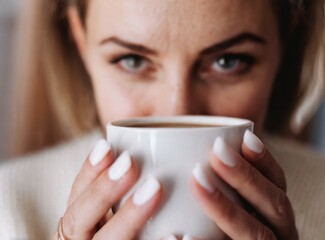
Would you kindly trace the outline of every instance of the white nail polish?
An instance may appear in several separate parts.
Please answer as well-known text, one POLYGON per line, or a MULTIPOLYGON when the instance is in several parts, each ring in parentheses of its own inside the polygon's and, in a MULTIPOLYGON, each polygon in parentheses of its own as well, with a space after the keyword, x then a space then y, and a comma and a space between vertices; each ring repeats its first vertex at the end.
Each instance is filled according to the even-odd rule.
POLYGON ((194 238, 191 236, 187 234, 184 235, 182 240, 196 240, 196 238, 194 238))
POLYGON ((168 236, 163 238, 162 240, 177 240, 177 239, 174 235, 170 235, 168 236))
POLYGON ((110 168, 108 172, 108 175, 111 180, 116 181, 122 178, 128 171, 131 167, 132 163, 131 158, 128 152, 126 151, 125 151, 118 157, 110 168))
POLYGON ((250 131, 248 130, 246 130, 244 135, 244 139, 243 140, 245 144, 249 149, 257 154, 261 154, 264 150, 264 145, 258 137, 250 131))
POLYGON ((109 151, 110 151, 111 147, 110 146, 106 141, 107 140, 102 139, 97 142, 90 155, 89 156, 90 163, 94 166, 95 166, 101 162, 109 151))
POLYGON ((230 148, 221 137, 217 137, 214 143, 213 150, 218 159, 226 165, 230 167, 234 167, 237 165, 238 161, 236 158, 236 157, 233 150, 231 149, 230 148))
POLYGON ((211 193, 215 191, 215 187, 212 182, 210 177, 208 175, 206 171, 205 171, 200 163, 197 163, 192 173, 198 183, 205 189, 209 192, 211 193))
POLYGON ((133 201, 135 205, 142 205, 144 204, 153 198, 156 193, 160 190, 161 186, 157 179, 154 177, 149 177, 143 185, 137 190, 133 196, 133 201))

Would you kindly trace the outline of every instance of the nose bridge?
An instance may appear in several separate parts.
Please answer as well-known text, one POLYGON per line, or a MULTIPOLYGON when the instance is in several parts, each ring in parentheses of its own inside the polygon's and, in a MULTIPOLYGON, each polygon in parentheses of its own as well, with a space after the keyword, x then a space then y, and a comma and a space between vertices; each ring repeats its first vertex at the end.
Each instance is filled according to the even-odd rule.
POLYGON ((182 115, 199 114, 203 111, 202 109, 200 97, 195 95, 199 92, 196 90, 197 85, 194 80, 195 80, 192 74, 192 70, 191 61, 187 58, 183 56, 179 58, 175 57, 173 62, 171 61, 165 66, 165 70, 163 76, 159 82, 159 91, 155 92, 158 94, 155 97, 155 114, 160 115, 182 115))
POLYGON ((181 82, 179 79, 179 82, 173 82, 170 87, 170 92, 168 102, 169 106, 168 110, 172 113, 170 114, 177 115, 188 114, 189 112, 189 90, 190 92, 189 82, 182 80, 181 82))
POLYGON ((165 80, 167 85, 166 91, 168 92, 166 102, 167 105, 166 108, 168 110, 168 114, 173 115, 181 115, 190 114, 190 97, 192 89, 191 88, 191 81, 190 76, 185 68, 178 67, 176 70, 174 67, 174 71, 172 71, 167 75, 165 80))

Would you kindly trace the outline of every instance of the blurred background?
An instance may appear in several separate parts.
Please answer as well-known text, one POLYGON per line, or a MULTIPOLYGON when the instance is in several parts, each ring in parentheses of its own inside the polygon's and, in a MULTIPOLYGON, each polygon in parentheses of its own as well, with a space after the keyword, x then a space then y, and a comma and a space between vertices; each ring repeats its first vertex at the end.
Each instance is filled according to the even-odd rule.
POLYGON ((19 15, 20 9, 20 5, 21 0, 0 0, 0 160, 5 158, 8 153, 8 143, 9 125, 10 103, 10 93, 12 85, 12 77, 13 79, 12 69, 14 42, 15 37, 17 28, 17 19, 19 15))
MULTIPOLYGON (((0 160, 6 158, 8 154, 9 118, 11 105, 10 92, 12 87, 13 75, 12 71, 13 69, 13 54, 15 43, 15 38, 17 31, 17 22, 21 9, 22 0, 0 0, 0 160)), ((319 110, 314 118, 307 134, 307 139, 313 148, 320 152, 325 153, 325 99, 319 110)))

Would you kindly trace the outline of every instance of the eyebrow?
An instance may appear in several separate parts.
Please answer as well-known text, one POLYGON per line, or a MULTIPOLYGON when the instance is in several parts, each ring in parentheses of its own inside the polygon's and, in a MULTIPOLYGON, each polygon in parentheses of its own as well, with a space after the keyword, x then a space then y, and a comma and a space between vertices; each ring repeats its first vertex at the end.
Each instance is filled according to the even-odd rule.
MULTIPOLYGON (((215 44, 205 49, 200 52, 200 55, 208 55, 214 52, 220 51, 229 48, 233 46, 244 42, 249 41, 259 44, 264 45, 266 44, 266 42, 263 38, 256 35, 252 33, 246 32, 237 35, 222 42, 218 43, 215 44)), ((149 55, 158 55, 157 51, 144 46, 140 44, 132 43, 114 36, 112 37, 106 38, 99 42, 100 45, 104 45, 109 43, 113 43, 125 48, 127 48, 136 52, 149 55)))
POLYGON ((146 47, 142 45, 129 42, 125 40, 123 40, 117 37, 111 37, 105 39, 100 42, 100 45, 103 45, 109 43, 113 43, 123 47, 134 51, 137 52, 149 55, 157 55, 157 51, 154 50, 146 47))
POLYGON ((222 42, 218 43, 215 44, 205 49, 200 52, 200 55, 208 55, 215 52, 221 51, 239 44, 248 41, 253 42, 261 45, 265 45, 267 43, 266 42, 263 38, 252 33, 246 32, 237 35, 222 42))

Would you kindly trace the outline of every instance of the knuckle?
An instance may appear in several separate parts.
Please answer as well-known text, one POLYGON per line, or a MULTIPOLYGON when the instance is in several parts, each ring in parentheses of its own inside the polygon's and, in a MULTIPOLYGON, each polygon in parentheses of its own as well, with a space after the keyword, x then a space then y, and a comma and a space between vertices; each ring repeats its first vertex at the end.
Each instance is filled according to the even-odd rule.
POLYGON ((244 184, 247 186, 249 186, 256 185, 258 182, 258 175, 255 170, 255 169, 251 168, 253 167, 248 167, 245 174, 244 184))
POLYGON ((98 231, 97 234, 96 232, 92 239, 93 240, 99 240, 100 238, 98 231))
POLYGON ((276 240, 276 238, 273 232, 269 229, 263 226, 257 231, 257 235, 256 238, 253 239, 262 240, 276 240))
POLYGON ((92 198, 97 198, 96 202, 105 205, 112 205, 113 203, 113 197, 114 197, 112 193, 114 191, 110 191, 104 186, 106 185, 100 182, 98 182, 92 186, 89 190, 90 191, 90 195, 94 197, 92 198))
POLYGON ((71 203, 75 201, 78 197, 79 195, 80 197, 80 193, 79 189, 75 183, 74 183, 72 187, 71 188, 70 196, 69 198, 69 202, 71 202, 71 203))
POLYGON ((76 228, 77 230, 76 223, 76 219, 74 214, 72 210, 70 209, 68 209, 64 215, 63 220, 62 229, 66 237, 71 238, 73 238, 76 233, 76 228))
POLYGON ((279 175, 279 182, 278 187, 281 189, 285 192, 287 191, 287 187, 286 182, 285 174, 283 169, 281 169, 279 175))
POLYGON ((228 200, 224 200, 222 205, 222 209, 221 213, 222 219, 226 220, 227 221, 232 221, 235 216, 236 218, 237 213, 235 207, 234 207, 232 202, 228 200))
POLYGON ((275 212, 277 217, 280 218, 286 218, 287 215, 289 210, 291 207, 290 202, 287 196, 284 192, 280 191, 277 196, 275 204, 275 212))
POLYGON ((92 171, 94 170, 86 167, 80 172, 80 175, 81 179, 85 180, 86 181, 90 181, 95 178, 95 174, 96 175, 94 171, 92 171))
POLYGON ((280 190, 284 192, 288 191, 287 190, 287 186, 285 181, 282 180, 281 179, 277 185, 280 190))

